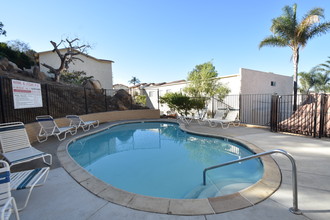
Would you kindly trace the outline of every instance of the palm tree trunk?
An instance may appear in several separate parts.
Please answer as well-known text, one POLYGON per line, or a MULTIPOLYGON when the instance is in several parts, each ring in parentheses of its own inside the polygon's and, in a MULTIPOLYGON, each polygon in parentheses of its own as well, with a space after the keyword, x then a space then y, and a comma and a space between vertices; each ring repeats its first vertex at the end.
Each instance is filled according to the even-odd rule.
POLYGON ((299 55, 299 48, 295 48, 293 51, 293 63, 294 67, 293 88, 294 96, 293 111, 295 112, 297 109, 297 92, 298 88, 297 84, 298 78, 298 71, 299 55))

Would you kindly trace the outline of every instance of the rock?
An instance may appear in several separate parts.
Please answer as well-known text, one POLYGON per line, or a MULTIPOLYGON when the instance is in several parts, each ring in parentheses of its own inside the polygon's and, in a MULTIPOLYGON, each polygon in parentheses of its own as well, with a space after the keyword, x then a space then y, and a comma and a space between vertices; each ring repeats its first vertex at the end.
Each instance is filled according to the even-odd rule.
POLYGON ((131 109, 132 107, 133 100, 131 95, 126 91, 122 89, 121 89, 117 91, 117 92, 113 97, 113 99, 117 102, 119 110, 124 110, 131 109))
POLYGON ((93 89, 94 88, 92 82, 89 80, 87 80, 83 85, 84 88, 89 89, 93 89))
POLYGON ((18 68, 18 66, 14 63, 10 61, 7 62, 9 63, 8 68, 10 68, 12 70, 19 71, 17 72, 22 72, 22 69, 18 68))
POLYGON ((1 57, 3 58, 0 58, 0 69, 4 70, 5 72, 7 69, 9 64, 9 60, 5 57, 1 57))
POLYGON ((99 80, 95 80, 94 79, 90 80, 92 84, 94 89, 101 90, 102 90, 102 88, 101 84, 99 80))

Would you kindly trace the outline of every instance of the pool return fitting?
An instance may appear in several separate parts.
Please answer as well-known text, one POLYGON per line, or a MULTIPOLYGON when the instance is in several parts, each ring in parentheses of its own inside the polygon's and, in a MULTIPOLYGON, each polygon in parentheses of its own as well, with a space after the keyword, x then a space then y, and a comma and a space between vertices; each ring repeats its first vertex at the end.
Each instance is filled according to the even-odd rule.
POLYGON ((203 185, 206 185, 206 172, 210 170, 214 169, 228 165, 244 161, 257 158, 268 155, 278 153, 282 154, 286 156, 290 159, 292 166, 292 181, 293 201, 293 207, 289 208, 289 211, 297 215, 301 215, 302 213, 298 208, 298 196, 297 175, 297 170, 295 161, 291 154, 285 151, 280 149, 276 149, 276 150, 269 151, 249 156, 239 159, 231 161, 217 165, 210 167, 204 169, 203 174, 203 185))

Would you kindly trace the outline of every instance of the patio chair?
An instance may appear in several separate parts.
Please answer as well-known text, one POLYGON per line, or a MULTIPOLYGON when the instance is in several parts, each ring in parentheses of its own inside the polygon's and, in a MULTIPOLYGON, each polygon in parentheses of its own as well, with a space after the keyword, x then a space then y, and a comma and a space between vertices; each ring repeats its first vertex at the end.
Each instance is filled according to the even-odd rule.
POLYGON ((44 163, 48 165, 52 165, 52 155, 38 150, 31 146, 26 130, 22 122, 12 122, 10 123, 6 123, 0 124, 0 140, 1 150, 2 154, 11 166, 17 164, 26 162, 41 158, 42 158, 44 163), (46 161, 46 157, 50 157, 48 161, 46 161))
POLYGON ((240 121, 237 119, 239 112, 239 110, 229 110, 229 111, 224 119, 212 118, 214 119, 208 119, 209 125, 212 127, 216 127, 218 123, 219 124, 220 124, 223 129, 225 129, 229 128, 229 125, 232 124, 236 127, 238 127, 240 125, 240 121))
MULTIPOLYGON (((27 189, 29 190, 23 205, 21 208, 18 208, 18 212, 24 209, 27 205, 33 189, 37 186, 40 186, 44 184, 48 176, 50 168, 48 167, 41 167, 43 168, 38 168, 30 170, 15 172, 10 173, 10 189, 11 191, 27 189)), ((4 167, 8 167, 9 169, 9 166, 6 161, 4 161, 0 160, 0 164, 3 164, 4 167)))
POLYGON ((16 219, 19 220, 19 216, 17 206, 14 197, 13 198, 11 194, 10 181, 10 168, 8 164, 4 161, 0 160, 0 164, 2 165, 0 169, 0 210, 1 220, 5 220, 10 219, 11 215, 11 214, 15 213, 16 219))
POLYGON ((58 127, 52 116, 48 115, 44 115, 40 116, 37 116, 36 119, 38 122, 41 128, 37 138, 40 143, 45 141, 47 140, 49 136, 56 136, 60 142, 66 138, 67 133, 69 133, 72 135, 76 134, 77 132, 77 128, 73 126, 62 127, 58 127), (44 140, 40 139, 40 137, 44 137, 44 140), (63 136, 61 139, 60 135, 63 134, 63 136))
POLYGON ((93 126, 93 128, 95 128, 99 126, 99 122, 98 120, 88 121, 83 121, 79 116, 75 115, 67 115, 66 118, 68 118, 70 121, 70 126, 74 126, 77 130, 80 126, 82 128, 84 132, 89 131, 91 126, 93 126))

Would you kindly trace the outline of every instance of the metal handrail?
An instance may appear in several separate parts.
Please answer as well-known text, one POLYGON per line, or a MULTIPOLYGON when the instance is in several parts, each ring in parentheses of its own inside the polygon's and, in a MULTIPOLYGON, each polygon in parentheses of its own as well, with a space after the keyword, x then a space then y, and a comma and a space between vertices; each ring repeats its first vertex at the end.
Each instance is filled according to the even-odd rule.
POLYGON ((298 208, 298 195, 297 176, 297 170, 295 161, 291 154, 285 151, 280 149, 270 151, 261 153, 249 156, 239 159, 231 161, 225 163, 210 167, 204 169, 203 174, 203 185, 206 185, 206 172, 210 170, 214 169, 228 165, 244 161, 257 158, 268 155, 276 153, 278 153, 282 154, 286 156, 290 159, 292 166, 292 184, 293 190, 293 205, 294 206, 289 209, 291 213, 298 214, 302 214, 302 213, 298 208))

